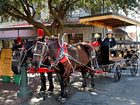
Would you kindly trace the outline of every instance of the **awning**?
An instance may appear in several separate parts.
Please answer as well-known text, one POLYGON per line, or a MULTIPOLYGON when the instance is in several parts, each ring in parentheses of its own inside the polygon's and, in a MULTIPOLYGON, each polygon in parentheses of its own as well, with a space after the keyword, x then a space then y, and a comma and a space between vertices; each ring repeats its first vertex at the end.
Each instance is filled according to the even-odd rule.
POLYGON ((106 14, 94 15, 95 16, 80 17, 80 20, 79 20, 81 24, 90 25, 96 26, 102 28, 106 28, 104 27, 111 29, 118 27, 130 26, 135 25, 140 26, 140 22, 137 21, 127 17, 119 14, 109 13, 104 13, 106 14))

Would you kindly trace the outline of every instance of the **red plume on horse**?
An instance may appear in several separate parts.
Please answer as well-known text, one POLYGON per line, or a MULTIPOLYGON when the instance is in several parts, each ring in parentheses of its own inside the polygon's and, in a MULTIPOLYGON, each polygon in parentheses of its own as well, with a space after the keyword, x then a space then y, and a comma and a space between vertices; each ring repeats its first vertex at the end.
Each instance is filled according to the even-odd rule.
POLYGON ((17 44, 22 43, 22 38, 20 37, 19 36, 16 40, 17 44))
POLYGON ((37 33, 38 37, 43 37, 44 35, 44 30, 40 28, 37 30, 37 33))

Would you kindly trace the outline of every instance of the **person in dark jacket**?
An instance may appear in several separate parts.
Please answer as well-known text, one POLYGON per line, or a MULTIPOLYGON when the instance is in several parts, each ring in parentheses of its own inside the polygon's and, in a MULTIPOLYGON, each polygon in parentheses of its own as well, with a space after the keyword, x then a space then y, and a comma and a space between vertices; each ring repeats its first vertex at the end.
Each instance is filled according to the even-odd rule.
POLYGON ((105 64, 109 64, 110 63, 109 58, 109 48, 111 48, 115 46, 116 44, 115 38, 113 37, 113 33, 112 32, 108 32, 106 35, 108 36, 103 40, 101 49, 102 53, 102 63, 105 64))

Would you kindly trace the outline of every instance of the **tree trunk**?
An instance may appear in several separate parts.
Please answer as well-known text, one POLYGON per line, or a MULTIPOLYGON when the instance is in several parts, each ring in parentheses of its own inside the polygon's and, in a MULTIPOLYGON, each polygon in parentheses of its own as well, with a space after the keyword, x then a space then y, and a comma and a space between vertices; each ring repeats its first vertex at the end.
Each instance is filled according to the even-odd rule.
POLYGON ((51 27, 51 34, 55 36, 57 36, 57 30, 56 32, 57 28, 57 20, 55 19, 52 24, 51 27))
POLYGON ((51 35, 48 29, 46 28, 48 27, 43 24, 35 21, 31 19, 30 19, 26 20, 26 21, 31 24, 35 27, 38 28, 42 28, 44 31, 45 35, 50 37, 51 35))
POLYGON ((63 24, 59 23, 57 27, 57 33, 61 34, 59 35, 62 36, 63 34, 63 24))

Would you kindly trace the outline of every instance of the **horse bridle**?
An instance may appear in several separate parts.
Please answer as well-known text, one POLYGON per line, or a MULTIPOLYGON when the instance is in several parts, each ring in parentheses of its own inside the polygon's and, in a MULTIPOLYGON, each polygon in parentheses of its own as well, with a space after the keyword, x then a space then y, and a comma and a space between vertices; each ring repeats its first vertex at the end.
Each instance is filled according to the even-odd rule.
MULTIPOLYGON (((47 56, 48 54, 45 55, 44 53, 46 52, 44 52, 46 47, 47 50, 45 51, 49 52, 49 50, 48 50, 50 45, 57 43, 59 44, 60 48, 61 49, 62 49, 61 45, 59 41, 49 42, 49 39, 42 42, 43 41, 37 41, 34 47, 34 52, 35 52, 36 49, 39 43, 40 44, 42 45, 41 53, 42 54, 38 53, 33 53, 34 56, 39 56, 40 58, 39 67, 42 65, 43 66, 51 68, 57 65, 57 61, 59 61, 60 57, 59 58, 55 60, 51 58, 50 57, 51 56, 47 56), (50 66, 42 64, 43 60, 49 57, 51 59, 51 65, 50 66), (53 60, 54 60, 54 61, 53 62, 53 60)), ((61 53, 60 55, 62 55, 61 53)), ((62 51, 61 50, 61 52, 62 52, 62 51)), ((57 54, 57 56, 58 56, 58 55, 57 54)))
MULTIPOLYGON (((20 70, 21 65, 22 65, 24 60, 26 56, 26 53, 31 49, 32 49, 33 46, 32 46, 28 49, 26 50, 23 46, 22 44, 22 47, 17 49, 17 50, 19 54, 19 58, 15 58, 11 60, 18 63, 18 68, 17 66, 18 70, 20 70), (24 56, 23 54, 24 52, 24 56)), ((13 57, 14 55, 14 54, 16 51, 16 49, 13 53, 13 57)))

